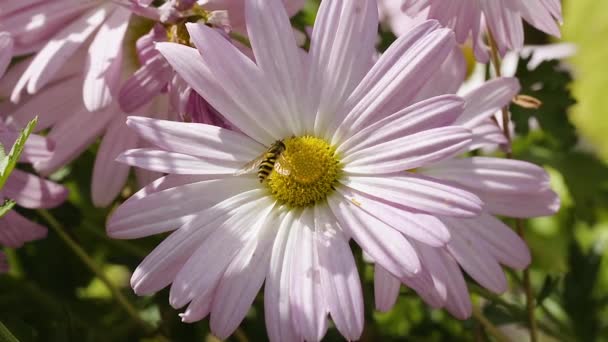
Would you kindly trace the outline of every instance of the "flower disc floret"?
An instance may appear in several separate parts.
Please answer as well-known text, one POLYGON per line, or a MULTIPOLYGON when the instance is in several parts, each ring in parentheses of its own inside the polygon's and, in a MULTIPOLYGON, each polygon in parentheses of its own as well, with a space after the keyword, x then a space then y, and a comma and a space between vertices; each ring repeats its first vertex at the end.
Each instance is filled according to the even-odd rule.
POLYGON ((301 207, 310 206, 324 199, 332 192, 341 172, 340 162, 332 146, 322 139, 310 136, 303 136, 284 139, 285 149, 279 159, 280 167, 288 171, 288 174, 273 171, 268 178, 267 184, 273 195, 281 202, 291 207, 301 207))

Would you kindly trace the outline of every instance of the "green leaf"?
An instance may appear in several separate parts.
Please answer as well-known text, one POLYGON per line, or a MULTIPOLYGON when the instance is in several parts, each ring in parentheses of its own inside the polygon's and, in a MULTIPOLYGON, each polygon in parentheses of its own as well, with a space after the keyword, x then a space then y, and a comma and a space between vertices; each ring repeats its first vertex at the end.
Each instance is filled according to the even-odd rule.
POLYGON ((22 130, 20 136, 17 138, 9 153, 7 157, 4 152, 0 156, 4 157, 0 161, 0 189, 2 189, 8 178, 12 172, 16 165, 19 159, 24 148, 26 142, 28 138, 34 129, 38 121, 37 117, 30 121, 24 130, 22 130))
POLYGON ((5 200, 3 204, 0 207, 0 218, 1 218, 5 215, 14 207, 15 203, 13 200, 5 200))
POLYGON ((522 88, 521 93, 536 98, 542 102, 542 106, 538 109, 527 109, 516 105, 512 106, 512 117, 515 124, 517 135, 524 136, 534 129, 530 126, 530 119, 535 118, 539 124, 545 137, 553 147, 562 150, 572 149, 578 141, 576 130, 573 124, 569 121, 568 114, 570 107, 576 103, 569 88, 572 81, 572 77, 569 72, 560 67, 560 62, 555 60, 542 63, 535 70, 528 70, 527 66, 530 59, 523 59, 519 64, 517 75, 521 83, 522 88))
POLYGON ((8 329, 1 321, 0 323, 0 342, 19 342, 19 341, 8 329))
POLYGON ((536 303, 537 306, 541 306, 546 298, 547 298, 556 290, 558 285, 560 281, 560 278, 549 275, 547 275, 543 283, 542 287, 537 296, 536 303))
POLYGON ((569 266, 570 270, 566 276, 564 282, 564 289, 563 298, 564 308, 573 322, 574 330, 580 341, 595 341, 599 330, 601 319, 601 308, 600 303, 593 295, 598 279, 602 257, 593 247, 589 252, 585 252, 577 242, 573 241, 570 246, 569 266))

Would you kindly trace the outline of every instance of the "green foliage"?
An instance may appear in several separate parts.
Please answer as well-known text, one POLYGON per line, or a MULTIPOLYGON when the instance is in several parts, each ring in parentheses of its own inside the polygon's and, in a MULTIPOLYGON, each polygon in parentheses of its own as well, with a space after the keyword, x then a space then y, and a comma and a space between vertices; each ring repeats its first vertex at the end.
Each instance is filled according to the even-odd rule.
POLYGON ((18 162, 27 140, 29 136, 33 131, 37 123, 37 118, 35 118, 29 122, 25 129, 22 130, 19 136, 12 147, 8 155, 7 156, 2 146, 0 144, 0 149, 2 152, 0 154, 0 189, 2 189, 8 178, 18 162))
POLYGON ((0 207, 0 218, 1 218, 5 215, 14 207, 16 203, 12 200, 4 200, 4 201, 0 207))
POLYGON ((1 321, 0 323, 0 342, 19 342, 19 341, 8 329, 1 321))
POLYGON ((517 134, 526 135, 530 132, 530 119, 535 118, 543 131, 546 141, 557 148, 564 150, 573 148, 576 144, 578 139, 574 125, 568 119, 568 109, 576 102, 572 96, 569 87, 573 79, 569 72, 561 69, 558 61, 552 61, 544 62, 532 71, 528 70, 529 58, 520 61, 516 75, 520 81, 522 88, 521 93, 534 97, 542 102, 542 106, 538 109, 527 109, 517 106, 512 106, 512 115, 517 134))

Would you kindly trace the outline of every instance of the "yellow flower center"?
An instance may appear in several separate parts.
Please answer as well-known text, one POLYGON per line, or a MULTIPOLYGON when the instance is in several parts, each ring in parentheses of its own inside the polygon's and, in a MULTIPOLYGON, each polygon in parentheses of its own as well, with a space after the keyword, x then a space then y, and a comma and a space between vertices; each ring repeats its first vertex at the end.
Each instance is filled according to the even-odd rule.
POLYGON ((328 144, 325 140, 310 136, 303 136, 284 139, 285 149, 277 159, 278 168, 285 170, 281 172, 274 170, 269 176, 266 183, 273 195, 281 202, 291 207, 301 207, 313 205, 317 202, 326 198, 328 194, 332 192, 341 174, 341 168, 339 160, 335 152, 335 148, 328 144))

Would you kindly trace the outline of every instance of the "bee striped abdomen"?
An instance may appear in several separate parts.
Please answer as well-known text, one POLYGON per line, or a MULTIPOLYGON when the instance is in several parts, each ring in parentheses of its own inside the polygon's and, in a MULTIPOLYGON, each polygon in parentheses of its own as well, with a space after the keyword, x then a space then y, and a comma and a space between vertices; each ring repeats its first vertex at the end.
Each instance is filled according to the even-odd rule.
POLYGON ((285 146, 282 141, 278 141, 273 144, 270 148, 264 155, 263 160, 260 164, 258 168, 258 178, 261 183, 265 181, 266 179, 272 172, 278 157, 285 149, 285 146))

